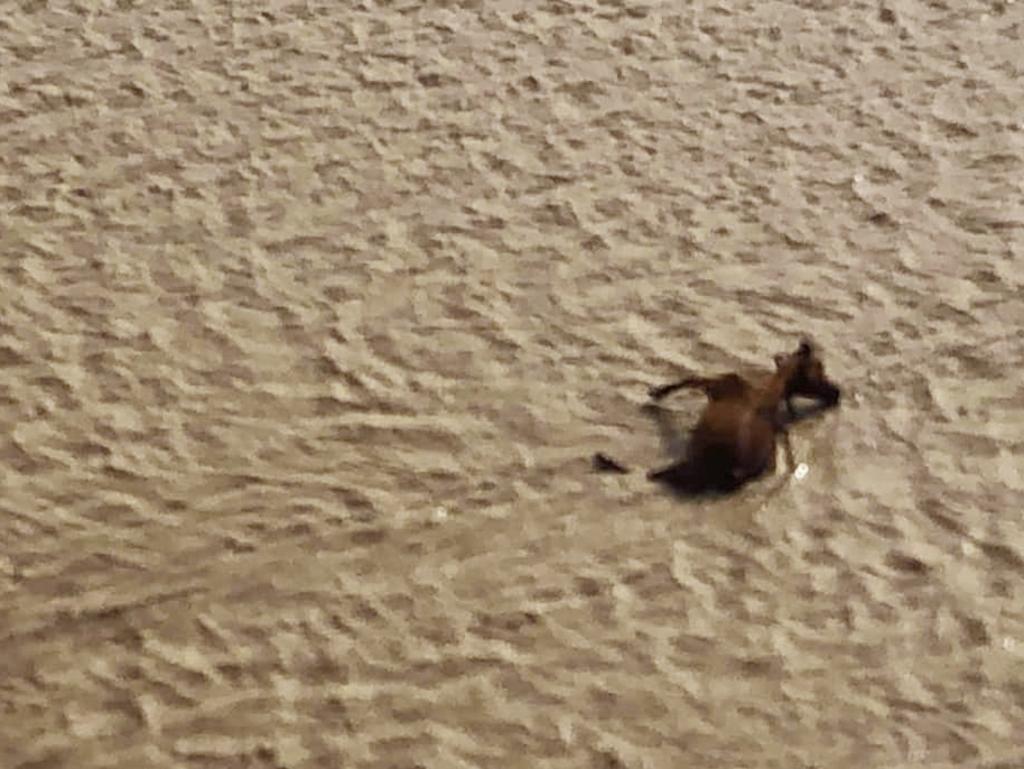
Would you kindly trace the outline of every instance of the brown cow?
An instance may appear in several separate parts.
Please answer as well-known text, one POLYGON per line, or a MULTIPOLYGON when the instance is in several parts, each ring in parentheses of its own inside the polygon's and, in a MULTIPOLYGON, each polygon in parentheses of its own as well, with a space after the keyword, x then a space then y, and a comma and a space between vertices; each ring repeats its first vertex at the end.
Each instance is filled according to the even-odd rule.
MULTIPOLYGON (((837 405, 840 399, 840 389, 827 378, 822 361, 809 341, 804 339, 794 353, 775 355, 776 371, 752 383, 734 372, 712 378, 690 377, 668 385, 652 388, 648 393, 656 401, 679 389, 692 388, 703 390, 709 401, 691 437, 687 456, 662 469, 649 472, 648 478, 666 483, 678 490, 692 492, 711 490, 729 491, 766 472, 774 471, 776 464, 776 438, 781 435, 791 471, 795 464, 787 430, 787 418, 780 413, 780 404, 785 401, 789 418, 796 417, 792 398, 799 396, 817 399, 825 408, 837 405)), ((629 472, 624 466, 602 454, 597 454, 594 459, 597 469, 619 472, 629 472)))

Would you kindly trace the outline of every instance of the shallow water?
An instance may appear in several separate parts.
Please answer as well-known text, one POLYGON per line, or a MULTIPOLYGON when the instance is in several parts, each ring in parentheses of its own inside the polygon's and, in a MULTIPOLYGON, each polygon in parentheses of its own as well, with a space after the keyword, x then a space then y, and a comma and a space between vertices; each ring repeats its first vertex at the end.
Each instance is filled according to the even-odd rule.
MULTIPOLYGON (((0 18, 0 421, 0 745, 6 766, 559 767, 1024 767, 1024 526, 1022 522, 1024 203, 1024 3, 549 2, 148 4, 128 1, 90 10, 72 3, 25 3, 0 18), (656 426, 640 411, 647 387, 680 374, 763 367, 805 333, 814 336, 847 396, 840 409, 798 425, 792 437, 804 478, 770 477, 725 500, 677 501, 633 475, 593 475, 588 457, 600 449, 641 470, 669 459, 656 426)), ((668 402, 684 430, 701 403, 682 393, 668 402)))

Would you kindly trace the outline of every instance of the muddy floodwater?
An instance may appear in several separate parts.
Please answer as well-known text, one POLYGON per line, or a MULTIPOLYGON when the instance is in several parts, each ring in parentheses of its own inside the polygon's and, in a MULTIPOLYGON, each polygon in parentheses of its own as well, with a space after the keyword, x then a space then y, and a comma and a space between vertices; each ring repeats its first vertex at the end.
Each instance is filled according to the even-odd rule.
POLYGON ((4 769, 254 767, 293 769, 1023 769, 1024 733, 1024 2, 1011 0, 725 1, 538 0, 77 2, 9 2, 0 16, 0 766, 4 769), (725 498, 677 499, 645 480, 644 471, 666 464, 703 403, 693 392, 666 398, 670 430, 643 411, 647 388, 686 375, 767 369, 806 333, 818 343, 844 402, 792 428, 797 475, 785 467, 725 498), (589 458, 601 450, 634 469, 629 475, 593 473, 589 458))

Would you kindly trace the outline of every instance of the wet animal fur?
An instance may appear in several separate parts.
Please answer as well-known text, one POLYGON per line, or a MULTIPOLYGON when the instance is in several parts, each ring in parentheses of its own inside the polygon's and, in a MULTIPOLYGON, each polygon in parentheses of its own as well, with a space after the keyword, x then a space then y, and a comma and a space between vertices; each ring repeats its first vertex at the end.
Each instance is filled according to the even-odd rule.
MULTIPOLYGON (((657 401, 678 390, 686 388, 702 390, 709 399, 693 433, 685 457, 663 468, 648 473, 649 479, 665 483, 680 491, 697 492, 708 490, 731 491, 750 480, 775 469, 777 440, 782 437, 788 463, 792 471, 794 464, 787 428, 796 413, 792 398, 799 396, 815 399, 825 408, 836 406, 841 398, 840 389, 827 378, 822 361, 811 342, 804 339, 794 353, 775 355, 775 372, 754 382, 734 373, 709 378, 689 377, 674 383, 653 388, 649 392, 652 399, 657 401), (780 406, 785 401, 787 414, 780 414, 780 406)), ((599 471, 627 473, 629 469, 604 453, 594 455, 594 465, 599 471)))

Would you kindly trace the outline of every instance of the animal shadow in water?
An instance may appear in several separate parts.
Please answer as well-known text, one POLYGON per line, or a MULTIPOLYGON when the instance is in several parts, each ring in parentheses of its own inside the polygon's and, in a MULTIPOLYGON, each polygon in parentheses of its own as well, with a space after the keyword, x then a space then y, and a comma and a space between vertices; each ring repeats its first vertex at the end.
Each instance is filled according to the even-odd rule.
POLYGON ((672 474, 671 469, 681 470, 686 466, 693 429, 680 427, 675 417, 676 412, 666 408, 655 402, 648 402, 641 407, 642 412, 654 421, 663 450, 670 456, 678 458, 676 462, 661 471, 665 473, 657 481, 675 496, 684 499, 703 498, 716 498, 728 496, 734 490, 719 487, 680 473, 672 474))
POLYGON ((804 398, 801 397, 801 401, 794 401, 792 410, 786 409, 783 411, 785 417, 784 424, 788 427, 816 417, 827 412, 834 410, 834 406, 821 401, 804 398))
MULTIPOLYGON (((656 425, 663 449, 669 456, 682 457, 686 456, 692 429, 684 430, 680 428, 672 418, 673 412, 654 402, 648 402, 641 407, 641 411, 653 419, 656 425)), ((603 452, 596 452, 593 457, 593 465, 597 471, 621 474, 629 474, 631 470, 603 452)))
MULTIPOLYGON (((729 494, 730 490, 716 488, 713 484, 705 483, 691 476, 684 476, 679 473, 673 474, 671 468, 684 469, 686 465, 693 428, 685 429, 680 427, 675 417, 677 412, 650 401, 641 407, 642 412, 653 420, 663 449, 669 456, 678 458, 676 462, 660 471, 664 474, 656 480, 674 495, 680 498, 690 499, 698 497, 723 497, 729 494)), ((599 472, 626 474, 631 470, 601 451, 593 455, 593 466, 599 472)))

